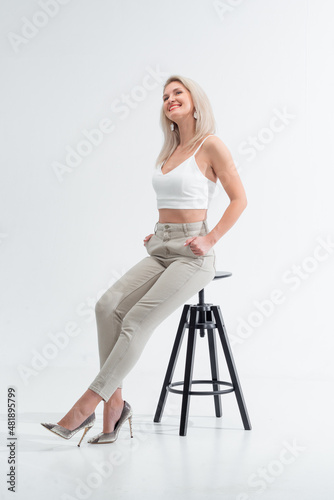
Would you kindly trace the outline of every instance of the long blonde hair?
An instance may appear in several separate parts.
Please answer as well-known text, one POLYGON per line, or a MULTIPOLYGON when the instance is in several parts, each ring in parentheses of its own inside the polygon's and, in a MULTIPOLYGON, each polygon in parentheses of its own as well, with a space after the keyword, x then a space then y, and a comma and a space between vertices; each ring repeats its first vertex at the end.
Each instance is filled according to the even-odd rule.
MULTIPOLYGON (((174 81, 178 81, 186 87, 190 93, 197 113, 195 134, 187 145, 187 149, 190 151, 198 141, 208 134, 214 134, 216 130, 216 124, 212 108, 209 99, 201 87, 196 82, 189 78, 183 77, 179 75, 171 75, 164 84, 163 91, 168 84, 174 81)), ((158 157, 157 158, 155 166, 159 165, 166 161, 168 157, 172 154, 180 142, 180 136, 178 126, 176 123, 167 118, 162 105, 160 113, 160 122, 164 135, 164 143, 158 157), (174 131, 171 130, 170 125, 174 122, 174 131)))

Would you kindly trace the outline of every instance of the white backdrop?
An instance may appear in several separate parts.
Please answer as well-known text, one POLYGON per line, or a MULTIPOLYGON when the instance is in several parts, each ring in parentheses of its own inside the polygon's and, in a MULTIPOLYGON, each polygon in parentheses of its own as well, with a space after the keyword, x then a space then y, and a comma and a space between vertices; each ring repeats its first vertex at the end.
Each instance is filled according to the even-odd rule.
MULTIPOLYGON (((10 385, 17 387, 19 412, 67 411, 92 381, 99 369, 94 306, 101 294, 130 267, 147 255, 142 239, 152 231, 159 216, 150 176, 163 141, 159 123, 163 83, 172 73, 194 78, 206 92, 212 104, 218 128, 217 133, 231 151, 246 191, 249 204, 235 225, 216 243, 217 269, 231 271, 233 277, 211 283, 206 289, 206 299, 221 307, 245 391, 266 378, 279 388, 277 399, 284 409, 284 387, 292 381, 304 381, 313 391, 332 375, 332 315, 334 255, 333 202, 333 32, 329 22, 333 15, 331 0, 233 1, 168 0, 82 1, 1 1, 2 112, 0 252, 1 256, 1 412, 6 413, 5 389, 10 385)), ((139 362, 124 382, 124 396, 141 413, 154 412, 182 307, 156 329, 139 362)), ((230 200, 222 189, 207 214, 210 229, 219 221, 230 200)), ((195 371, 206 373, 206 343, 199 343, 195 371)), ((206 401, 195 402, 194 407, 206 412, 206 401)), ((322 404, 323 399, 310 392, 311 401, 322 404)))

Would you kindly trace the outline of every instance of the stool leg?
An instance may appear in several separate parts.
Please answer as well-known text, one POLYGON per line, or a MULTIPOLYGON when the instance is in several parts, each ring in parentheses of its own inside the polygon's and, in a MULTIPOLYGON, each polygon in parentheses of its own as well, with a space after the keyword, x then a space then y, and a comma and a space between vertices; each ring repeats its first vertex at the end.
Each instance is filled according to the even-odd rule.
POLYGON ((245 402, 243 396, 242 391, 232 353, 225 326, 219 305, 214 307, 214 304, 211 308, 214 314, 215 318, 215 322, 218 330, 227 364, 231 379, 234 389, 239 409, 245 430, 250 430, 251 426, 245 402))
POLYGON ((191 388, 194 356, 196 341, 196 333, 195 328, 197 311, 195 307, 192 307, 190 311, 190 316, 188 336, 185 370, 184 376, 183 393, 182 400, 181 417, 179 433, 180 436, 186 436, 187 430, 188 417, 189 409, 190 397, 189 392, 191 388))
POLYGON ((179 353, 185 330, 185 326, 190 306, 189 304, 185 304, 183 309, 174 343, 171 354, 167 369, 162 388, 156 411, 153 422, 160 422, 162 417, 163 412, 168 395, 167 386, 171 383, 179 353))
MULTIPOLYGON (((207 332, 209 349, 212 380, 213 382, 219 380, 219 376, 217 356, 216 342, 214 334, 212 329, 208 329, 207 332)), ((215 411, 216 417, 222 417, 221 397, 220 393, 213 396, 214 397, 215 411)), ((213 383, 213 390, 218 392, 219 388, 218 384, 213 383)))

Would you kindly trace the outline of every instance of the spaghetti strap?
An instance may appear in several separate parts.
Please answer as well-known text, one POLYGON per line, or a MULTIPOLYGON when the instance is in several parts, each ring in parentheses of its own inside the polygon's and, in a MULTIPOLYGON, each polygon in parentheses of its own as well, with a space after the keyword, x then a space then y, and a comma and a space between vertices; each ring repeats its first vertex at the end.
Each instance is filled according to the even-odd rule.
MULTIPOLYGON (((213 136, 215 135, 213 134, 209 134, 201 143, 198 148, 197 148, 195 152, 190 158, 196 155, 196 154, 202 145, 208 137, 213 136)), ((167 159, 163 161, 160 165, 160 170, 162 170, 163 165, 167 162, 172 154, 171 152, 167 158, 167 159)), ((183 161, 182 163, 184 163, 183 161)))
POLYGON ((213 134, 211 134, 207 136, 201 143, 193 155, 194 157, 202 145, 208 137, 213 136, 213 134))

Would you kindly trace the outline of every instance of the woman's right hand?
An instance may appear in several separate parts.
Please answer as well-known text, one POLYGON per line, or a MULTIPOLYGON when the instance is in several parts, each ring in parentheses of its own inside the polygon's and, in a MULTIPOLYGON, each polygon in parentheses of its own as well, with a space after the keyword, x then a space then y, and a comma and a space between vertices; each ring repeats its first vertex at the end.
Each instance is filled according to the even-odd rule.
POLYGON ((144 247, 145 245, 150 239, 153 235, 153 233, 145 237, 144 242, 144 247))

